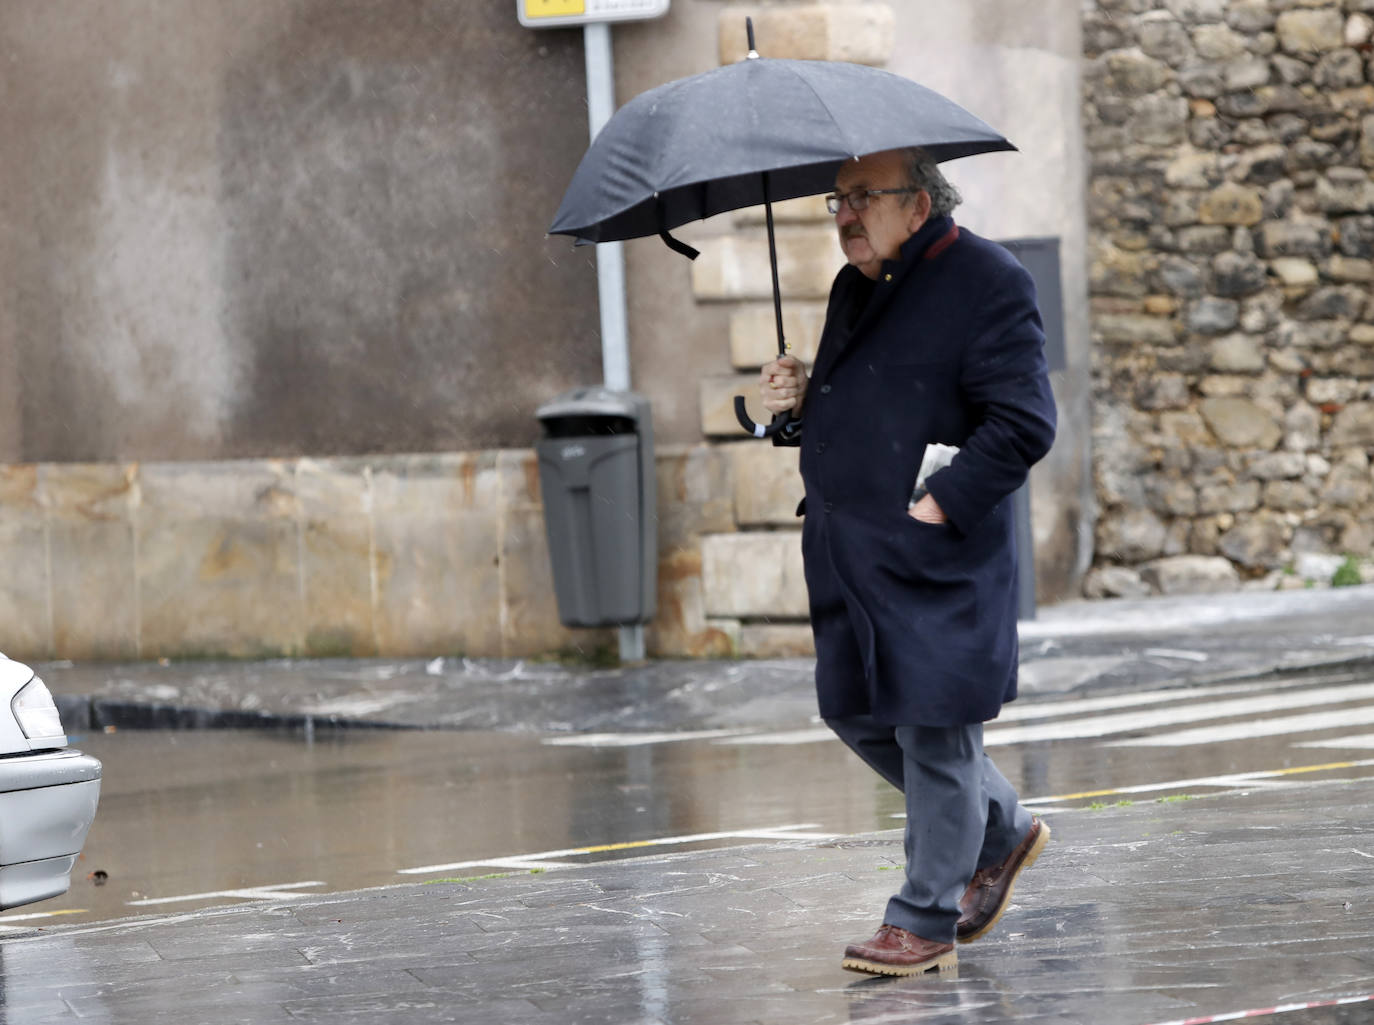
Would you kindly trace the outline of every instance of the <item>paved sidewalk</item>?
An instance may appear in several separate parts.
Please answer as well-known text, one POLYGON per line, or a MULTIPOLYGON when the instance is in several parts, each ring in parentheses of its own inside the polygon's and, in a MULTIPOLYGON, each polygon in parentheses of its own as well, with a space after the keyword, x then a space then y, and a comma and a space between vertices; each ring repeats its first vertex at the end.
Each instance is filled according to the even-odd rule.
MULTIPOLYGON (((604 670, 527 660, 442 658, 401 660, 295 660, 117 665, 54 663, 37 667, 59 699, 64 723, 72 733, 103 727, 384 727, 536 730, 541 732, 787 727, 807 724, 814 718, 813 659, 756 660, 663 660, 604 670)), ((1193 684, 1374 659, 1374 585, 1341 589, 1069 603, 1041 610, 1035 621, 1021 623, 1021 688, 1024 699, 1131 687, 1193 684)))
POLYGON ((959 949, 959 975, 873 980, 838 967, 843 943, 870 935, 902 863, 901 833, 681 853, 498 878, 397 887, 96 926, 51 929, 3 941, 4 1021, 29 1025, 85 1020, 135 1023, 471 1023, 475 1025, 790 1025, 843 1022, 1122 1025, 1151 1025, 1289 1004, 1359 1002, 1258 1019, 1272 1024, 1355 1023, 1374 1019, 1374 890, 1374 801, 1369 782, 1343 780, 1338 772, 1318 781, 1267 784, 1220 795, 1098 809, 1060 807, 1048 815, 1055 835, 1045 854, 1023 877, 1012 907, 988 937, 959 949))

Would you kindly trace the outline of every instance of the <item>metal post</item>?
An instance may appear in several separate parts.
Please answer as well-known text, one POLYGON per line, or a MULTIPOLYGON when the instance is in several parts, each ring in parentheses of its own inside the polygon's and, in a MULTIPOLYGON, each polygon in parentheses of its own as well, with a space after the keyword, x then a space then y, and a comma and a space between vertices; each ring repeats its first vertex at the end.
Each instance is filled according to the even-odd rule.
MULTIPOLYGON (((597 244, 597 274, 603 359, 603 373, 605 388, 628 392, 630 383, 625 276, 623 246, 619 241, 597 244)), ((584 44, 590 137, 593 141, 615 111, 614 70, 610 25, 604 21, 584 24, 584 44)), ((644 624, 630 624, 619 627, 618 645, 620 662, 639 662, 645 658, 644 624)))
MULTIPOLYGON (((597 245, 598 288, 603 354, 603 374, 606 387, 613 390, 628 390, 630 386, 623 247, 621 242, 606 242, 597 245)), ((614 112, 614 72, 610 25, 602 22, 584 24, 584 43, 590 136, 593 141, 614 112)))

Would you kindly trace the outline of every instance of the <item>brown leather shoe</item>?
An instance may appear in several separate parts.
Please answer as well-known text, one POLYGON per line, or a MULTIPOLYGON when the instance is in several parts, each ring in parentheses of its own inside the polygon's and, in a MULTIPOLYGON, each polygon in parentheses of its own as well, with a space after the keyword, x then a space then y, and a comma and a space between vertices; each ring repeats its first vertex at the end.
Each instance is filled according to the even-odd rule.
POLYGON ((842 967, 849 970, 889 976, 907 976, 932 971, 946 972, 956 969, 957 959, 953 944, 930 941, 897 927, 883 924, 870 941, 850 945, 846 949, 842 967))
POLYGON ((1017 877, 1026 868, 1033 864, 1048 843, 1050 832, 1049 826, 1037 818, 1033 818, 1032 825, 1025 837, 1000 864, 977 871, 960 901, 961 914, 956 927, 957 940, 962 943, 972 942, 987 933, 995 924, 1009 904, 1017 877))

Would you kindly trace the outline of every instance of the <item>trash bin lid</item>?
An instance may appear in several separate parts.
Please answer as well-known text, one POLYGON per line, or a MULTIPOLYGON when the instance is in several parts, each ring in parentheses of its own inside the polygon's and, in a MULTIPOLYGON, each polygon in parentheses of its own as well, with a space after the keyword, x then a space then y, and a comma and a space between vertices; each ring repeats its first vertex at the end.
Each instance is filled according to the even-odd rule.
POLYGON ((620 417, 636 420, 640 418, 644 401, 641 396, 629 391, 617 391, 598 386, 576 388, 564 393, 545 403, 536 410, 536 417, 541 420, 575 417, 597 416, 620 417))

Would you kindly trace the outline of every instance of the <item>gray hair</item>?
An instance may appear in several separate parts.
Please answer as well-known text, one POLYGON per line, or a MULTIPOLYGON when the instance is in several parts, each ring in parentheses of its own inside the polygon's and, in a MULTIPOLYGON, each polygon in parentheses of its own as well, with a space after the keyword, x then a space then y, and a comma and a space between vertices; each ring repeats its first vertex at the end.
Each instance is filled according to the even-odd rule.
POLYGON ((907 180, 910 186, 927 192, 931 200, 931 217, 947 216, 963 201, 958 189, 946 179, 935 162, 922 148, 909 148, 902 151, 907 180))

